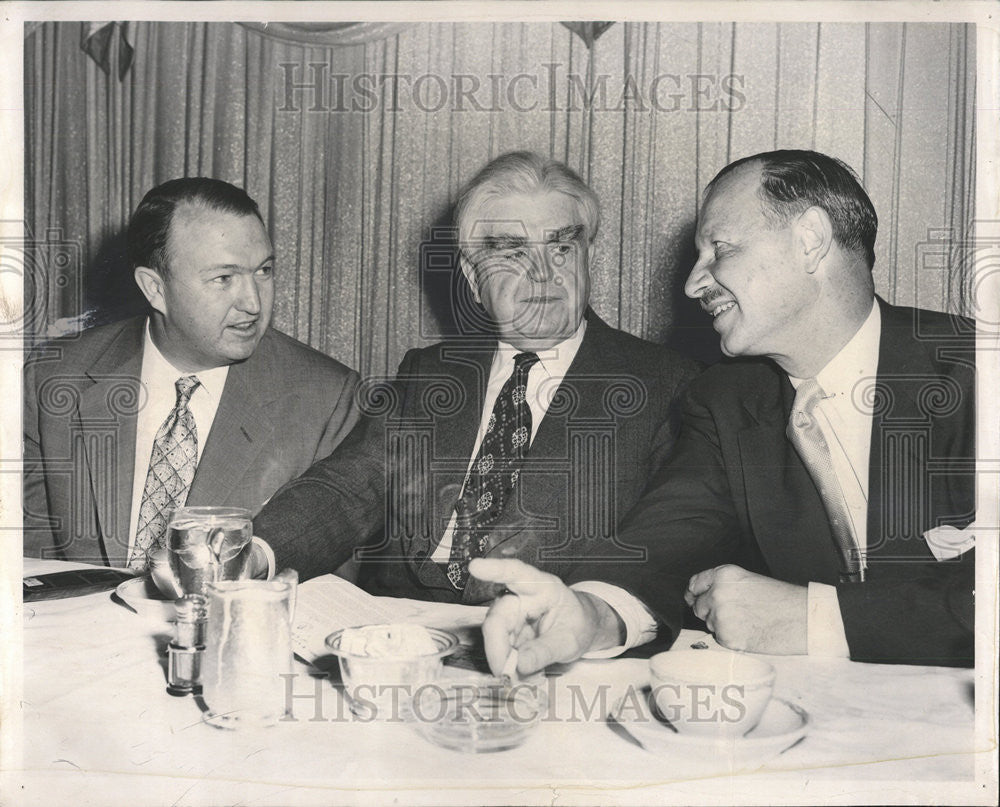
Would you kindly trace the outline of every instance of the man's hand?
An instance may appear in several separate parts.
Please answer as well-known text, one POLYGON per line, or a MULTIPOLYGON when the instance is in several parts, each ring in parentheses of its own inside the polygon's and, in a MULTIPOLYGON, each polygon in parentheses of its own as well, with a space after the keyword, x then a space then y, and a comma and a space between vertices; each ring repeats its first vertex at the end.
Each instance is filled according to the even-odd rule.
POLYGON ((603 600, 586 593, 572 591, 558 578, 515 559, 475 558, 470 563, 469 572, 477 578, 505 585, 513 593, 495 600, 488 612, 482 628, 487 659, 494 673, 499 674, 512 647, 518 650, 518 673, 531 674, 551 664, 573 661, 588 651, 613 647, 623 642, 624 627, 619 617, 603 600))
POLYGON ((170 600, 177 599, 183 595, 169 567, 169 554, 167 548, 159 548, 149 552, 148 556, 150 576, 160 593, 170 600))
POLYGON ((782 655, 803 654, 808 652, 807 622, 808 618, 808 589, 753 573, 734 565, 723 565, 696 574, 690 579, 685 599, 696 615, 704 621, 719 643, 731 649, 782 655))

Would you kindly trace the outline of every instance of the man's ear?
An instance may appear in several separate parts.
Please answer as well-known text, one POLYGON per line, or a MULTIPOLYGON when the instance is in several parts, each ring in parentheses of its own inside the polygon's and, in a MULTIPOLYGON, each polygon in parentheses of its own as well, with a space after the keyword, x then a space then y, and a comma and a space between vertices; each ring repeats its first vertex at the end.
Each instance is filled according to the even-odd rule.
POLYGON ((817 206, 811 206, 798 217, 795 226, 795 230, 806 264, 807 271, 811 274, 815 272, 828 253, 833 243, 832 223, 827 213, 821 208, 817 206))
POLYGON ((149 267, 139 266, 134 271, 135 282, 153 309, 166 315, 166 309, 164 289, 164 280, 158 271, 149 267))
POLYGON ((475 268, 472 264, 460 249, 459 258, 462 271, 471 289, 474 299, 477 304, 482 304, 481 298, 479 292, 475 268))

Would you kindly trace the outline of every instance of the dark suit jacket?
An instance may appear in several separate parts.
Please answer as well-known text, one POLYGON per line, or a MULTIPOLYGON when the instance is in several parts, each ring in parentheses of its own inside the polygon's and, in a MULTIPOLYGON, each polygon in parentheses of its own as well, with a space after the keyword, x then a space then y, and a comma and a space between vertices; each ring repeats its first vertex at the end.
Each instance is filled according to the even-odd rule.
MULTIPOLYGON (((459 595, 431 557, 444 532, 461 489, 477 436, 495 343, 475 344, 465 341, 408 351, 393 382, 363 382, 359 396, 366 416, 337 451, 281 490, 255 519, 255 532, 273 545, 280 566, 293 566, 306 578, 335 569, 362 543, 361 584, 374 593, 447 601, 482 602, 494 595, 495 588, 474 580, 459 595)), ((616 542, 617 523, 639 497, 651 473, 669 453, 676 431, 674 399, 696 370, 694 363, 666 349, 611 328, 589 311, 587 331, 576 356, 534 438, 512 498, 491 531, 490 556, 518 558, 557 574, 582 563, 596 577, 604 566, 634 561, 636 552, 616 542)))
POLYGON ((882 328, 874 408, 869 475, 868 574, 864 584, 838 584, 839 560, 819 493, 784 432, 795 393, 785 373, 769 360, 734 360, 713 366, 692 384, 685 404, 683 432, 671 457, 622 529, 621 540, 644 546, 649 558, 643 574, 637 577, 618 571, 604 579, 629 587, 675 630, 682 618, 684 588, 691 573, 723 563, 736 563, 785 581, 802 584, 812 581, 836 584, 851 655, 856 660, 960 665, 973 663, 972 610, 974 551, 955 562, 936 562, 922 535, 936 525, 966 526, 974 518, 974 335, 970 321, 931 312, 890 306, 881 302, 882 328))
MULTIPOLYGON (((24 554, 125 566, 132 493, 137 409, 143 404, 139 391, 144 318, 134 318, 49 342, 26 359, 24 397, 24 554)), ((243 506, 255 513, 273 492, 320 457, 328 455, 358 420, 354 397, 358 376, 353 370, 279 332, 268 329, 251 358, 232 366, 189 493, 187 503, 243 506)))

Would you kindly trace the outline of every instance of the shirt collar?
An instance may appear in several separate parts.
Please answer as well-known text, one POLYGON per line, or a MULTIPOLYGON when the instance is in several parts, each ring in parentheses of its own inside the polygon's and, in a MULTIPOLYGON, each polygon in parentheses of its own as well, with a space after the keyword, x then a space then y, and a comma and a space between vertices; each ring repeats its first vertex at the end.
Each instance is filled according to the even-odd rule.
POLYGON ((192 373, 180 370, 165 357, 151 338, 149 322, 147 318, 144 329, 144 341, 142 371, 142 381, 149 387, 159 381, 172 387, 178 378, 195 375, 200 382, 199 389, 214 399, 220 399, 228 375, 229 364, 192 373))
MULTIPOLYGON (((547 376, 561 378, 565 376, 577 353, 584 337, 588 321, 584 318, 573 335, 561 342, 547 349, 535 351, 539 358, 539 364, 547 376)), ((513 365, 515 356, 525 351, 520 350, 505 342, 499 340, 496 356, 493 367, 495 372, 513 365)))
MULTIPOLYGON (((826 396, 845 395, 850 396, 856 384, 863 378, 874 378, 877 373, 878 357, 881 328, 881 315, 877 300, 873 300, 871 311, 858 330, 845 345, 815 377, 826 396)), ((797 389, 804 379, 789 376, 792 386, 797 389)))

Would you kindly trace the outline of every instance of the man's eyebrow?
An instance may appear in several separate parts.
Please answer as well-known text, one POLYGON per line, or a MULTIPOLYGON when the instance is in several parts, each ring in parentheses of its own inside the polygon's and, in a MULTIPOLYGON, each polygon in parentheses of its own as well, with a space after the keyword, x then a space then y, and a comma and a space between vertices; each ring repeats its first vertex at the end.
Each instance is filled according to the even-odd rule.
POLYGON ((576 240, 583 232, 585 228, 583 224, 577 224, 573 225, 568 225, 553 231, 547 232, 547 242, 563 242, 576 240))
POLYGON ((528 243, 527 237, 522 234, 506 233, 487 235, 482 238, 482 246, 488 249, 507 249, 524 245, 528 243))
POLYGON ((211 265, 200 270, 201 274, 206 275, 222 271, 233 273, 243 271, 255 271, 262 267, 275 262, 275 256, 272 254, 263 260, 257 266, 247 270, 241 265, 233 263, 224 263, 211 265))

